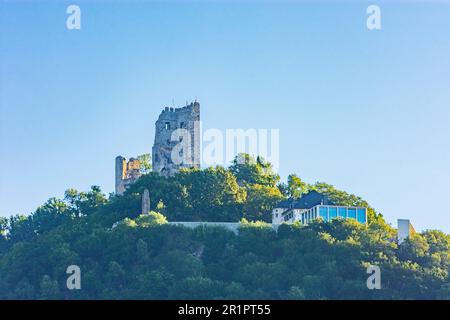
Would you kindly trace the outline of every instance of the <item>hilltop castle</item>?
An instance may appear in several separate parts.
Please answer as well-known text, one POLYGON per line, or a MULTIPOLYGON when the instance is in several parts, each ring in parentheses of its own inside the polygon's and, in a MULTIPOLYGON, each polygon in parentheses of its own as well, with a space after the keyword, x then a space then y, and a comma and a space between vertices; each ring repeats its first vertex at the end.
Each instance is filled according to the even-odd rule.
POLYGON ((154 172, 157 172, 164 176, 171 176, 184 167, 189 168, 193 167, 200 168, 200 104, 196 101, 181 108, 170 108, 166 107, 161 113, 155 124, 155 138, 152 150, 152 167, 154 172))
MULTIPOLYGON (((166 107, 160 114, 155 124, 155 138, 152 150, 152 170, 163 176, 172 176, 182 168, 200 168, 200 104, 196 101, 179 108, 172 108, 166 107)), ((140 170, 140 160, 131 157, 128 162, 123 156, 117 156, 115 162, 115 194, 122 195, 128 186, 134 183, 142 174, 140 170)))
MULTIPOLYGON (((182 168, 200 168, 200 104, 196 101, 181 108, 172 108, 166 107, 160 114, 155 124, 155 138, 152 150, 152 170, 163 176, 172 176, 182 168)), ((368 224, 368 215, 367 208, 363 207, 342 206, 336 205, 327 196, 316 191, 311 191, 297 200, 291 199, 279 202, 272 210, 272 226, 276 231, 281 224, 291 224, 297 222, 306 225, 319 218, 329 222, 337 218, 346 219, 352 219, 362 224, 368 224)), ((123 157, 117 156, 115 162, 115 191, 116 195, 122 195, 128 187, 142 176, 140 160, 131 157, 128 161, 123 157)), ((175 221, 168 224, 180 225, 190 228, 195 228, 201 226, 208 226, 223 227, 237 234, 241 223, 237 222, 184 222, 175 221)), ((415 232, 409 220, 398 219, 398 243, 401 243, 415 232)), ((141 212, 146 215, 150 210, 150 191, 146 188, 142 194, 141 212)))
POLYGON ((126 188, 137 180, 141 176, 140 167, 140 161, 134 158, 130 158, 128 162, 125 158, 121 156, 117 156, 115 160, 115 194, 121 195, 125 192, 126 188))

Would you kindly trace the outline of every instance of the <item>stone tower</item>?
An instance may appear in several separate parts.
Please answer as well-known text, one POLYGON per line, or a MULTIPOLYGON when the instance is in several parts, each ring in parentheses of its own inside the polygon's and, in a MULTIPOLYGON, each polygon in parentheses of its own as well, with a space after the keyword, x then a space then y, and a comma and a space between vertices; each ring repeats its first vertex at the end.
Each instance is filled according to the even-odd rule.
POLYGON ((128 162, 125 158, 121 156, 117 156, 115 160, 115 192, 117 195, 121 195, 125 192, 126 188, 137 180, 142 175, 140 171, 140 161, 134 158, 130 158, 128 162))
POLYGON ((153 171, 165 176, 171 176, 177 172, 181 168, 200 168, 200 104, 196 101, 181 108, 170 108, 166 107, 161 113, 155 124, 155 138, 152 150, 152 165, 153 171))

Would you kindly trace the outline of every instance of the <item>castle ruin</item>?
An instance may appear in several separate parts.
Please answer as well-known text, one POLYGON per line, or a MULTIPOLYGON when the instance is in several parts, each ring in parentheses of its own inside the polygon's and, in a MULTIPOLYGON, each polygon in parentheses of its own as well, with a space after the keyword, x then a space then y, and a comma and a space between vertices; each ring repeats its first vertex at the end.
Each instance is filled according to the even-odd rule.
POLYGON ((115 193, 118 195, 122 195, 125 191, 127 187, 137 181, 141 175, 140 166, 140 161, 134 158, 130 158, 128 162, 125 158, 121 156, 117 156, 115 162, 115 193))
POLYGON ((180 108, 172 108, 166 107, 161 113, 155 124, 155 138, 152 150, 152 170, 164 176, 172 176, 182 168, 200 168, 200 104, 196 101, 180 108))
MULTIPOLYGON (((163 176, 172 176, 182 168, 200 168, 200 104, 196 101, 179 108, 172 108, 166 107, 159 116, 155 124, 155 138, 152 150, 152 170, 163 176)), ((130 158, 128 162, 123 156, 117 156, 115 162, 115 194, 122 195, 128 187, 139 179, 142 175, 140 168, 141 165, 139 160, 135 158, 130 158)))

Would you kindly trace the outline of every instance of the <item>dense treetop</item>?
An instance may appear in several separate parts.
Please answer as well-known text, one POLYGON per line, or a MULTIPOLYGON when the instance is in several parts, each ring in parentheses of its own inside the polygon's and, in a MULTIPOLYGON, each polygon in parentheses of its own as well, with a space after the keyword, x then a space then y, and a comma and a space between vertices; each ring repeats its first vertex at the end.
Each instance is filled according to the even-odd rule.
POLYGON ((450 299, 450 236, 434 229, 418 233, 400 245, 396 241, 396 231, 364 200, 323 183, 307 184, 293 173, 284 184, 264 159, 240 154, 229 168, 220 167, 190 170, 183 170, 173 177, 165 178, 151 172, 143 176, 121 196, 111 195, 107 198, 96 185, 87 192, 68 189, 63 199, 51 198, 29 216, 19 215, 0 219, 0 299, 216 299, 220 298, 245 299, 450 299), (277 232, 270 226, 270 212, 275 203, 288 197, 298 198, 310 190, 316 190, 326 194, 337 204, 369 207, 368 226, 349 220, 317 221, 309 225, 281 225, 277 232), (238 235, 219 227, 201 227, 194 230, 167 224, 168 221, 242 221, 238 235), (66 286, 66 267, 76 264, 82 271, 82 290, 68 290, 66 286), (381 272, 382 290, 368 290, 366 284, 368 265, 379 265, 381 272), (151 198, 151 213, 140 213, 140 197, 145 188, 149 189, 151 198))

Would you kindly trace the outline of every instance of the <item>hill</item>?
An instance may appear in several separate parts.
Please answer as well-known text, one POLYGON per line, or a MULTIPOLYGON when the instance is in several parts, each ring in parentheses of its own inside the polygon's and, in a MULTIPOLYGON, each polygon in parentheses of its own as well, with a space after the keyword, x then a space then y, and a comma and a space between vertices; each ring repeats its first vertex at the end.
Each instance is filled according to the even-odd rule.
POLYGON ((413 236, 400 245, 396 241, 396 231, 364 200, 323 183, 308 184, 292 174, 285 185, 262 158, 246 162, 240 165, 236 160, 230 168, 217 167, 205 169, 183 170, 173 177, 165 178, 152 173, 145 174, 122 196, 111 195, 107 198, 97 186, 85 193, 67 189, 64 199, 50 199, 30 215, 0 219, 0 299, 270 299, 450 299, 450 236, 438 231, 429 230, 413 236), (325 193, 334 199, 337 204, 369 206, 369 222, 367 226, 350 220, 318 221, 306 226, 298 224, 280 226, 277 232, 263 221, 269 221, 271 207, 282 198, 297 197, 312 189, 325 193), (167 224, 167 221, 241 221, 239 235, 217 227, 201 227, 193 230, 167 224), (379 265, 381 272, 381 290, 369 290, 366 285, 367 276, 366 270, 369 265, 379 265), (71 265, 78 265, 81 271, 81 290, 68 290, 66 268, 71 265), (152 213, 140 214, 140 194, 145 187, 150 190, 152 213))

